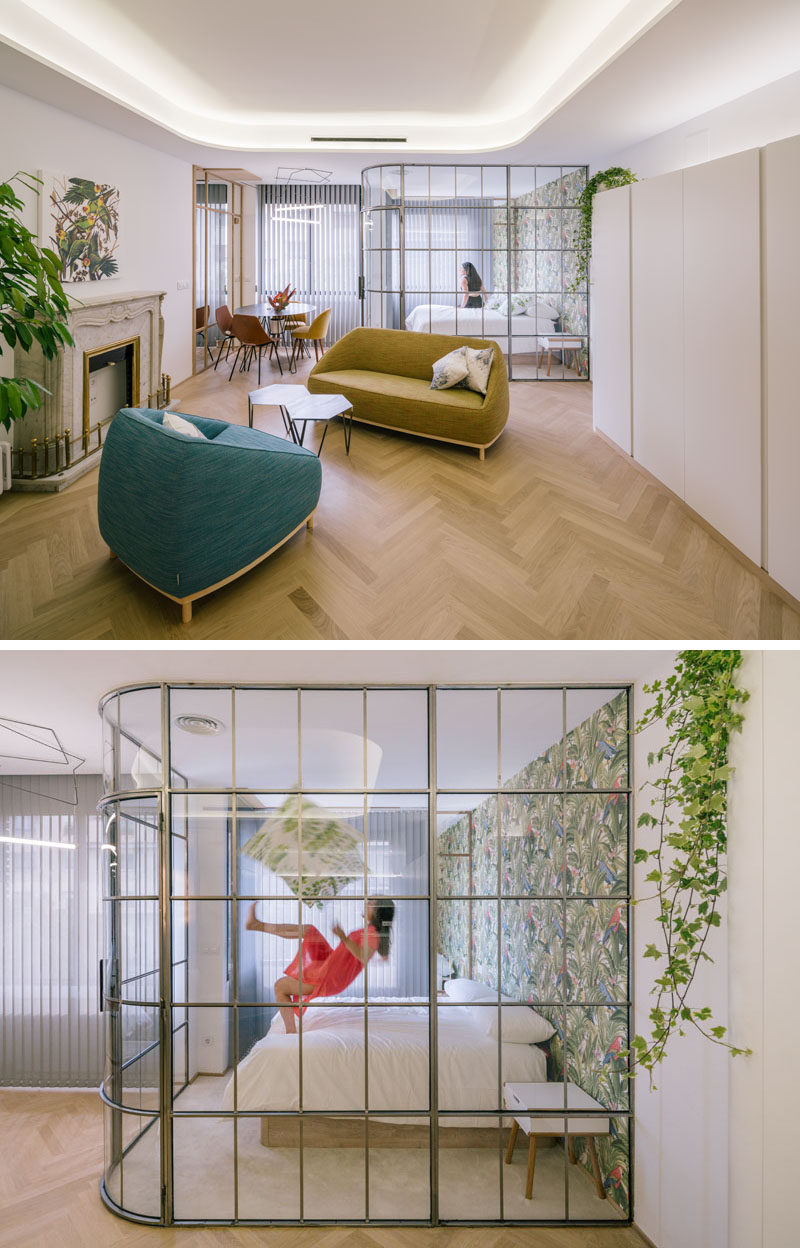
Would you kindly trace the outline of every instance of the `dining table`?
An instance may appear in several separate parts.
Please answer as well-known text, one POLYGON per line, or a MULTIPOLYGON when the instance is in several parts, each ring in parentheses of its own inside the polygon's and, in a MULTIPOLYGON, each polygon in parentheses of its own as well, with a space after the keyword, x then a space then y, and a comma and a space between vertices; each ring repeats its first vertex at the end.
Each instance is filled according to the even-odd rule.
MULTIPOLYGON (((256 316, 263 322, 269 322, 268 327, 271 333, 271 322, 278 321, 276 332, 284 338, 285 320, 293 318, 303 318, 308 324, 315 310, 313 305, 297 302, 289 302, 281 311, 276 311, 268 300, 238 307, 234 310, 236 314, 256 316)), ((296 371, 296 361, 293 369, 291 359, 289 363, 289 371, 296 371)), ((286 348, 288 361, 289 357, 288 348, 286 348)))

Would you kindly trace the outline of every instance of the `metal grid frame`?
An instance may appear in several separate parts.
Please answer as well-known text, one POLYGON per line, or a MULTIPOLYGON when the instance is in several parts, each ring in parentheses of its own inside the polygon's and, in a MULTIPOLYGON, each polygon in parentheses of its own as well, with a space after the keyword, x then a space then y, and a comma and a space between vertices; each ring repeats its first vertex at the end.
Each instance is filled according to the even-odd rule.
MULTIPOLYGON (((534 365, 518 363, 516 377, 514 370, 514 341, 521 337, 512 333, 513 264, 518 250, 511 244, 517 233, 512 227, 512 214, 522 211, 538 212, 555 211, 561 214, 560 247, 538 247, 538 230, 534 223, 534 258, 541 252, 559 255, 559 291, 538 291, 538 274, 534 282, 534 290, 524 293, 533 298, 568 295, 565 279, 565 252, 574 253, 574 247, 564 247, 563 212, 576 209, 576 201, 564 202, 557 206, 516 204, 512 191, 512 170, 531 170, 534 194, 539 186, 539 170, 551 174, 541 185, 557 180, 552 176, 556 172, 560 183, 567 173, 584 171, 584 184, 588 177, 588 165, 504 165, 498 164, 464 165, 453 164, 439 165, 411 162, 398 164, 368 166, 362 169, 362 260, 361 285, 364 292, 364 324, 373 327, 395 327, 386 325, 385 305, 387 297, 399 299, 399 329, 406 325, 406 295, 427 295, 431 303, 438 292, 460 300, 462 293, 460 289, 441 293, 433 289, 431 252, 451 252, 454 264, 460 251, 500 252, 506 259, 507 354, 509 380, 540 381, 582 381, 591 379, 589 283, 578 292, 586 300, 586 333, 573 335, 581 338, 586 355, 587 377, 565 376, 565 354, 562 349, 559 371, 549 377, 545 375, 541 345, 542 336, 536 333, 536 321, 532 320, 533 337, 537 343, 534 365), (409 207, 422 208, 418 195, 406 196, 406 169, 427 170, 428 247, 414 247, 413 251, 428 252, 428 289, 408 290, 406 280, 406 212, 409 207), (432 248, 434 199, 451 198, 453 202, 453 246, 432 248), (458 212, 481 212, 481 247, 474 249, 458 243, 458 212), (467 169, 480 173, 479 204, 459 208, 458 171, 467 169), (506 248, 487 247, 483 215, 488 212, 505 213, 506 248), (435 169, 453 170, 452 196, 432 196, 430 171, 435 169), (503 171, 505 175, 505 200, 499 204, 497 196, 485 192, 485 170, 503 171), (399 196, 384 204, 383 170, 399 173, 399 196), (397 253, 398 275, 396 285, 387 285, 386 254, 397 253), (379 253, 380 286, 371 285, 367 257, 379 253), (370 203, 369 175, 377 171, 380 202, 370 203), (371 318, 371 296, 378 296, 381 311, 378 323, 371 318), (392 213, 396 215, 396 239, 389 245, 386 240, 392 213), (380 244, 374 247, 370 241, 371 226, 380 225, 380 244), (523 371, 534 368, 534 376, 523 371)), ((493 337, 482 332, 480 337, 493 337)))
MULTIPOLYGON (((628 1109, 567 1110, 568 1065, 564 1062, 564 1108, 536 1111, 537 1117, 601 1117, 628 1122, 629 1210, 628 1218, 583 1219, 569 1217, 569 1159, 564 1137, 564 1218, 504 1218, 503 1119, 511 1116, 504 1107, 502 1089, 502 1021, 504 1009, 520 1007, 501 1004, 502 905, 513 901, 560 901, 566 958, 567 902, 610 901, 611 895, 568 894, 565 872, 559 894, 510 894, 502 892, 500 800, 512 793, 561 799, 563 817, 568 796, 625 795, 627 804, 626 889, 612 898, 627 909, 627 970, 625 999, 612 1003, 569 1000, 565 978, 561 998, 534 1004, 562 1009, 563 1036, 567 1035, 568 1010, 601 1006, 626 1010, 628 1038, 632 1033, 631 899, 632 871, 632 685, 625 681, 616 683, 390 684, 230 684, 215 682, 164 682, 121 687, 102 697, 98 708, 106 725, 105 707, 116 698, 112 783, 119 783, 120 699, 129 692, 160 690, 162 759, 171 759, 171 694, 178 689, 230 690, 232 699, 231 786, 192 787, 170 766, 160 788, 108 792, 97 805, 102 814, 110 811, 118 849, 121 808, 131 802, 150 802, 156 817, 160 845, 159 894, 120 895, 116 854, 109 856, 107 903, 111 944, 119 940, 119 903, 157 900, 160 917, 159 1001, 125 998, 118 973, 112 973, 103 986, 101 1005, 117 1017, 121 1006, 148 1006, 159 1011, 160 1102, 158 1109, 122 1103, 121 1073, 155 1048, 151 1045, 124 1064, 119 1061, 119 1028, 109 1027, 108 1073, 99 1088, 106 1114, 106 1162, 119 1163, 149 1129, 159 1123, 161 1168, 160 1216, 142 1214, 124 1206, 124 1167, 120 1165, 120 1200, 115 1200, 108 1188, 105 1170, 100 1186, 102 1200, 112 1211, 131 1221, 154 1225, 467 1225, 562 1226, 631 1225, 634 1214, 633 1084, 629 1086, 628 1109), (238 862, 238 794, 285 794, 286 788, 236 786, 236 691, 297 691, 298 794, 304 794, 302 771, 302 692, 361 692, 362 700, 363 786, 358 789, 325 788, 326 794, 363 797, 365 868, 367 860, 369 798, 386 794, 428 795, 428 891, 402 895, 402 900, 428 903, 429 1108, 425 1110, 369 1110, 369 1063, 365 1059, 364 1110, 304 1110, 303 1105, 302 1013, 299 1017, 299 1109, 295 1111, 242 1110, 238 1106, 238 1010, 278 1003, 239 1000, 237 925, 231 923, 232 1000, 215 1002, 189 1000, 188 957, 184 962, 184 1020, 173 1027, 172 907, 175 902, 224 901, 228 908, 241 901, 269 899, 267 894, 238 894, 235 865, 225 894, 172 894, 173 796, 213 795, 229 797, 231 862, 238 862), (490 1110, 438 1110, 438 1010, 449 1005, 437 1000, 437 927, 439 903, 494 901, 497 907, 498 1043, 498 1107, 490 1110), (495 692, 497 712, 497 789, 477 788, 469 797, 497 799, 497 894, 468 893, 439 895, 437 841, 438 795, 464 795, 466 790, 437 786, 437 695, 458 690, 495 692), (244 1117, 297 1119, 300 1217, 267 1220, 238 1217, 238 1120, 244 1117), (309 1218, 304 1216, 303 1119, 364 1117, 364 1218, 309 1218), (429 1125, 430 1213, 429 1218, 374 1218, 369 1215, 369 1119, 392 1117, 416 1118, 429 1125), (174 1213, 173 1121, 177 1118, 231 1119, 233 1124, 234 1218, 176 1219, 174 1213), (439 1119, 451 1120, 460 1116, 497 1122, 500 1218, 443 1219, 439 1211, 439 1119), (369 691, 414 690, 427 693, 428 788, 367 787, 367 700, 369 691), (566 770, 567 700, 569 692, 592 689, 627 694, 627 785, 614 789, 568 786, 566 770), (562 784, 554 789, 511 787, 502 783, 502 692, 535 691, 561 691, 562 784), (226 1008, 233 1012, 233 1110, 174 1110, 175 1101, 189 1084, 189 1011, 194 1008, 226 1008), (173 1078, 173 1036, 184 1030, 185 1078, 176 1093, 173 1078), (122 1118, 126 1114, 147 1120, 124 1147, 122 1143, 122 1118), (184 784, 169 784, 174 776, 184 784)), ((363 998, 365 1055, 368 1050, 369 986, 365 976, 363 998)), ((177 834, 184 843, 184 869, 188 871, 188 837, 177 834)), ((368 869, 359 900, 368 901, 368 869)), ((298 874, 302 875, 302 830, 300 826, 298 874)), ((302 899, 297 897, 298 923, 302 924, 302 899)), ((331 1002, 318 1008, 342 1008, 331 1002)))

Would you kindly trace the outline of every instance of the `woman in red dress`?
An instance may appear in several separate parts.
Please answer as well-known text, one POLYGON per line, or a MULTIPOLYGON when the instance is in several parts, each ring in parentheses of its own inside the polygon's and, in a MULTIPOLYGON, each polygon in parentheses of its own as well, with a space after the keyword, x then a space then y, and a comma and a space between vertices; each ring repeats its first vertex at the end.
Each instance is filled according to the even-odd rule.
POLYGON ((337 923, 332 930, 340 942, 334 950, 315 925, 275 924, 261 922, 255 917, 256 903, 251 904, 245 926, 247 930, 255 930, 289 939, 302 940, 301 950, 273 987, 287 1034, 294 1034, 296 1030, 295 1019, 301 1000, 304 1005, 317 996, 338 995, 356 979, 376 951, 385 960, 389 955, 392 923, 395 910, 393 901, 383 898, 368 902, 365 914, 367 925, 348 934, 337 923))

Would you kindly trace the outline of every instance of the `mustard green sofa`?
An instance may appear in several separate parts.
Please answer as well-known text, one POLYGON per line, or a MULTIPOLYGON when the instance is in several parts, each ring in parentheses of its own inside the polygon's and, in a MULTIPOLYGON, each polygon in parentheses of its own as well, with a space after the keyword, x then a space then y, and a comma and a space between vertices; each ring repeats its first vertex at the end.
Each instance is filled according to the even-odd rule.
POLYGON ((476 338, 357 327, 336 342, 312 368, 306 386, 312 394, 343 394, 352 402, 355 421, 475 448, 483 460, 485 449, 498 440, 509 414, 509 391, 506 365, 498 344, 476 338), (494 355, 486 397, 465 389, 430 390, 434 362, 463 344, 476 349, 492 347, 494 355))

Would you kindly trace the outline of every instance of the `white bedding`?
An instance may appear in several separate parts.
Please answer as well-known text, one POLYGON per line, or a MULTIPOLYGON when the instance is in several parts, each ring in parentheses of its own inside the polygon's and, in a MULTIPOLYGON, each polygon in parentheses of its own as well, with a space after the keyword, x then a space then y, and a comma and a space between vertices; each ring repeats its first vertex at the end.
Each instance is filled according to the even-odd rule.
MULTIPOLYGON (((372 1006, 368 1010, 369 1110, 427 1110, 429 1103, 429 1034, 427 1009, 418 1005, 372 1006)), ((364 1109, 364 1007, 309 1008, 303 1018, 303 1108, 309 1110, 355 1110, 364 1109)), ((467 1020, 467 1009, 444 1007, 438 1010, 439 1109, 495 1109, 498 1104, 498 1042, 467 1020)), ((298 1037, 286 1035, 278 1016, 271 1030, 247 1055, 238 1070, 238 1107, 249 1110, 298 1110, 298 1037)), ((507 1081, 546 1081, 546 1060, 541 1049, 525 1044, 502 1045, 502 1080, 507 1081)), ((233 1109, 233 1078, 224 1093, 223 1109, 233 1109)), ((464 1119, 462 1125, 482 1125, 479 1119, 464 1119)))
MULTIPOLYGON (((508 347, 508 319, 506 314, 494 311, 487 307, 470 309, 441 305, 420 305, 413 309, 406 319, 406 329, 416 332, 428 332, 487 338, 497 342, 506 354, 508 347)), ((514 352, 532 353, 538 350, 537 335, 546 336, 554 332, 555 321, 546 318, 521 315, 511 317, 512 347, 514 352)))

